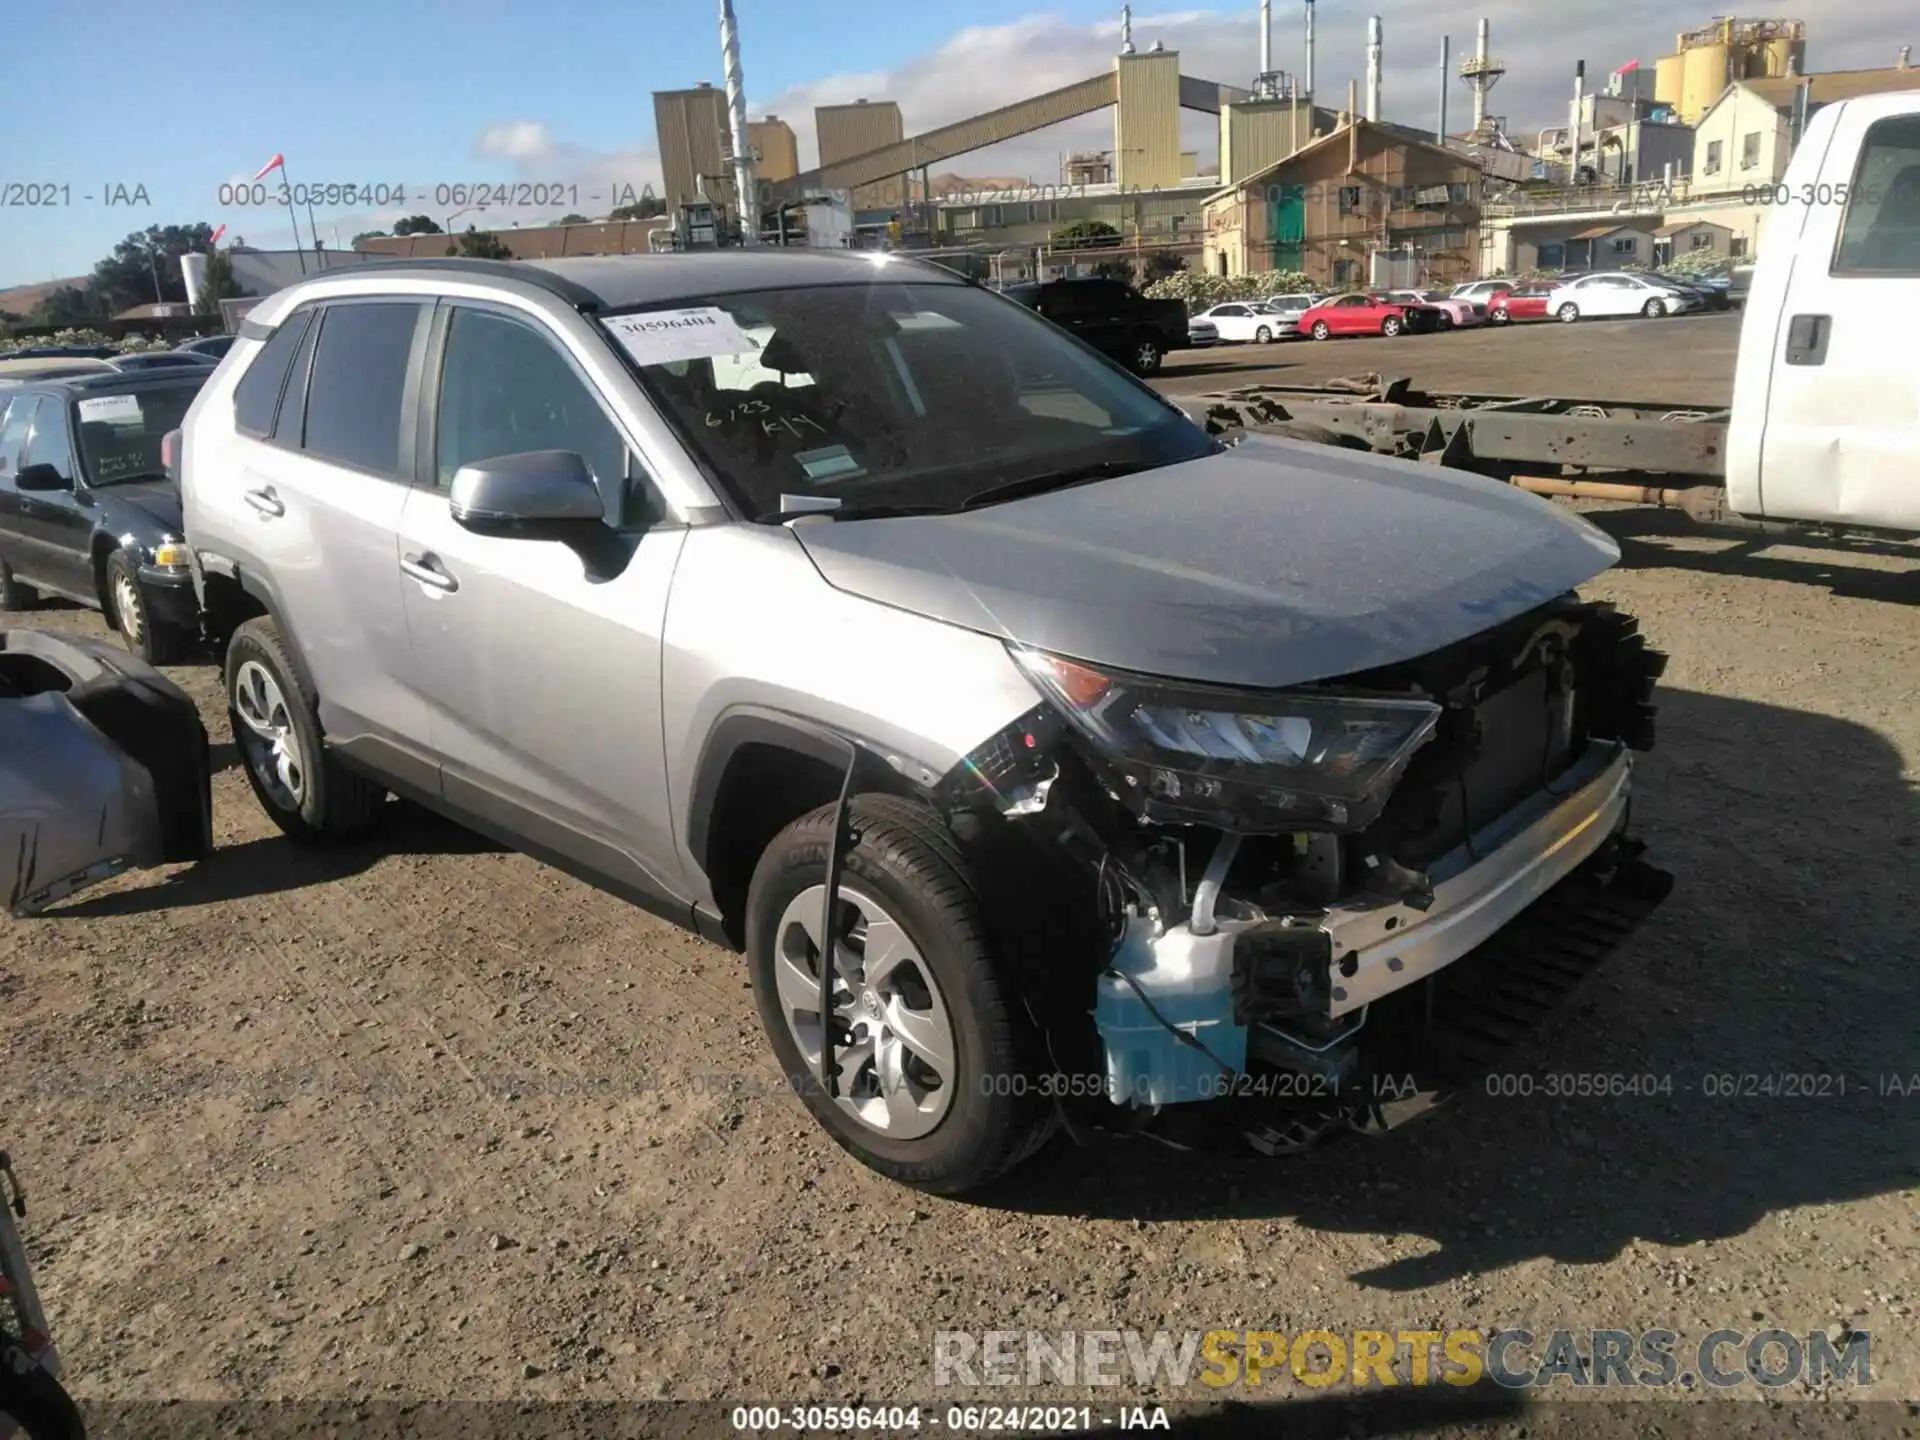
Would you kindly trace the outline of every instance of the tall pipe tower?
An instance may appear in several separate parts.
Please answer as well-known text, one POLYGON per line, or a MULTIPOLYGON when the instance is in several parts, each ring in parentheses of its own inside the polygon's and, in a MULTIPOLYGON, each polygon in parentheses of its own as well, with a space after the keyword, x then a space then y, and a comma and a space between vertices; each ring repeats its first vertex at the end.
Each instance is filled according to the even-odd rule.
POLYGON ((1478 21, 1476 53, 1461 62, 1460 75, 1473 91, 1473 117, 1475 133, 1483 132, 1487 125, 1487 98, 1490 91, 1506 71, 1504 63, 1489 56, 1490 24, 1484 16, 1478 21))
POLYGON ((754 158, 747 121, 738 32, 731 0, 720 0, 719 12, 725 86, 729 113, 729 126, 735 186, 735 204, 743 246, 756 246, 759 242, 760 214, 755 179, 754 158))
POLYGON ((1305 52, 1304 75, 1306 97, 1310 102, 1315 94, 1315 47, 1314 24, 1314 0, 1305 0, 1305 21, 1304 44, 1305 52))
POLYGON ((1366 99, 1365 118, 1371 122, 1376 122, 1380 119, 1383 37, 1383 23, 1380 16, 1369 18, 1367 61, 1366 99))

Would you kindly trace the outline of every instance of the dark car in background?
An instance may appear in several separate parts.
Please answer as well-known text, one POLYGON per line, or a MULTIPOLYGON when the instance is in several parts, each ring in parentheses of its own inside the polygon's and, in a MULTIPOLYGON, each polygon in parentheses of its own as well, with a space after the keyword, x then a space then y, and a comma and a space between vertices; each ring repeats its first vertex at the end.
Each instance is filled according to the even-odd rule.
POLYGON ((232 333, 200 337, 186 341, 176 347, 176 353, 203 355, 215 361, 223 357, 232 346, 238 337, 232 333))
POLYGON ((0 393, 0 611, 30 609, 44 592, 102 611, 132 652, 151 663, 170 663, 199 635, 198 608, 182 533, 179 491, 163 459, 163 438, 181 426, 188 407, 213 367, 196 364, 140 374, 107 371, 18 383, 0 393))
POLYGON ((1164 354, 1190 346, 1188 311, 1184 301, 1149 299, 1118 280, 1090 277, 1007 285, 1001 293, 1034 310, 1089 345, 1144 376, 1157 370, 1164 354))
POLYGON ((189 352, 171 351, 150 351, 129 353, 116 356, 108 362, 117 370, 124 373, 136 373, 163 370, 210 369, 218 363, 218 357, 189 352))

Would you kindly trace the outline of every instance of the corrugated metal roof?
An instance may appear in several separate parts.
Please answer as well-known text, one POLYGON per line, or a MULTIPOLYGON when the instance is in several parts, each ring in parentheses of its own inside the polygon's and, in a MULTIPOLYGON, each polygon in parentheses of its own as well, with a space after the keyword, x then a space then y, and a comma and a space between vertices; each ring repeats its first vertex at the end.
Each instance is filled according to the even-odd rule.
POLYGON ((1810 83, 1810 105, 1822 105, 1872 94, 1920 89, 1920 68, 1883 68, 1879 69, 1830 72, 1799 77, 1792 76, 1748 79, 1736 83, 1782 112, 1791 111, 1796 89, 1803 83, 1810 83))
POLYGON ((1668 223, 1657 228, 1653 233, 1660 237, 1669 237, 1687 230, 1703 227, 1725 230, 1731 233, 1731 227, 1702 219, 1693 219, 1668 223))
MULTIPOLYGON (((1607 237, 1630 229, 1630 227, 1619 225, 1601 225, 1577 233, 1570 238, 1577 241, 1589 241, 1607 237)), ((1632 231, 1637 234, 1646 232, 1632 231)))

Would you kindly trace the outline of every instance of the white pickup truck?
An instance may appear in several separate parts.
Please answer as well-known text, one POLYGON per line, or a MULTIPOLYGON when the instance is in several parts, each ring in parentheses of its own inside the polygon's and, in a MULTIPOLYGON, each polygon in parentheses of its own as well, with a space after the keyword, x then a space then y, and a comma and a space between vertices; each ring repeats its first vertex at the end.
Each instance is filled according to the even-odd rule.
POLYGON ((1194 397, 1195 414, 1217 432, 1239 427, 1281 432, 1473 470, 1539 493, 1666 505, 1714 523, 1783 523, 1920 536, 1920 92, 1852 98, 1817 110, 1779 186, 1744 308, 1732 406, 1722 410, 1672 402, 1450 394, 1414 390, 1408 382, 1368 376, 1315 387, 1255 386, 1194 397))

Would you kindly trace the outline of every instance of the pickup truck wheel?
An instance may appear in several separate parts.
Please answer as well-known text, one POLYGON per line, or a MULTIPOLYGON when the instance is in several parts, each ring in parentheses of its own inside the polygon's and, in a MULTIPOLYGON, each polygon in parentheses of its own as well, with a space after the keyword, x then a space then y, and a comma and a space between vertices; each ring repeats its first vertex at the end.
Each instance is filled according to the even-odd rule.
POLYGON ((1331 332, 1329 324, 1323 320, 1314 323, 1311 329, 1312 338, 1317 341, 1324 341, 1330 338, 1331 332))
POLYGON ((1644 318, 1655 319, 1663 317, 1667 313, 1665 304, 1659 297, 1648 300, 1642 311, 1644 318))
POLYGON ((13 612, 31 610, 37 603, 38 597, 35 590, 17 580, 10 568, 4 561, 0 561, 0 612, 13 612))
POLYGON ((1152 335, 1142 332, 1134 337, 1130 351, 1130 364, 1136 373, 1144 376, 1154 373, 1160 366, 1162 355, 1161 343, 1152 335))
POLYGON ((1579 321, 1580 313, 1576 303, 1570 301, 1563 304, 1557 312, 1559 320, 1566 323, 1573 323, 1579 321))
POLYGON ((1387 337, 1395 337, 1401 333, 1403 326, 1399 317, 1389 316, 1382 321, 1381 333, 1387 337))
POLYGON ((231 729, 251 787, 271 820, 292 839, 309 843, 329 843, 355 838, 370 830, 380 817, 386 791, 347 768, 325 748, 314 698, 308 694, 272 619, 260 616, 238 627, 228 645, 225 670, 231 729))
POLYGON ((177 663, 185 652, 190 637, 178 627, 157 620, 152 616, 133 561, 124 551, 116 551, 109 557, 106 568, 107 589, 111 607, 110 620, 120 632, 128 650, 150 665, 167 665, 177 663))
POLYGON ((831 1041, 840 1077, 830 1098, 819 1081, 820 914, 835 806, 823 806, 786 827, 763 852, 749 888, 746 922, 749 967, 762 1021, 783 1072, 832 1139, 867 1166, 899 1182, 937 1193, 955 1193, 983 1185, 1034 1153, 1052 1131, 1053 1111, 1026 1082, 1037 1051, 1034 1033, 992 943, 978 884, 963 850, 932 810, 899 797, 866 794, 852 801, 853 842, 843 861, 831 1041))
POLYGON ((1256 330, 1254 337, 1256 343, 1265 344, 1270 343, 1272 339, 1271 329, 1265 325, 1261 325, 1256 330))

